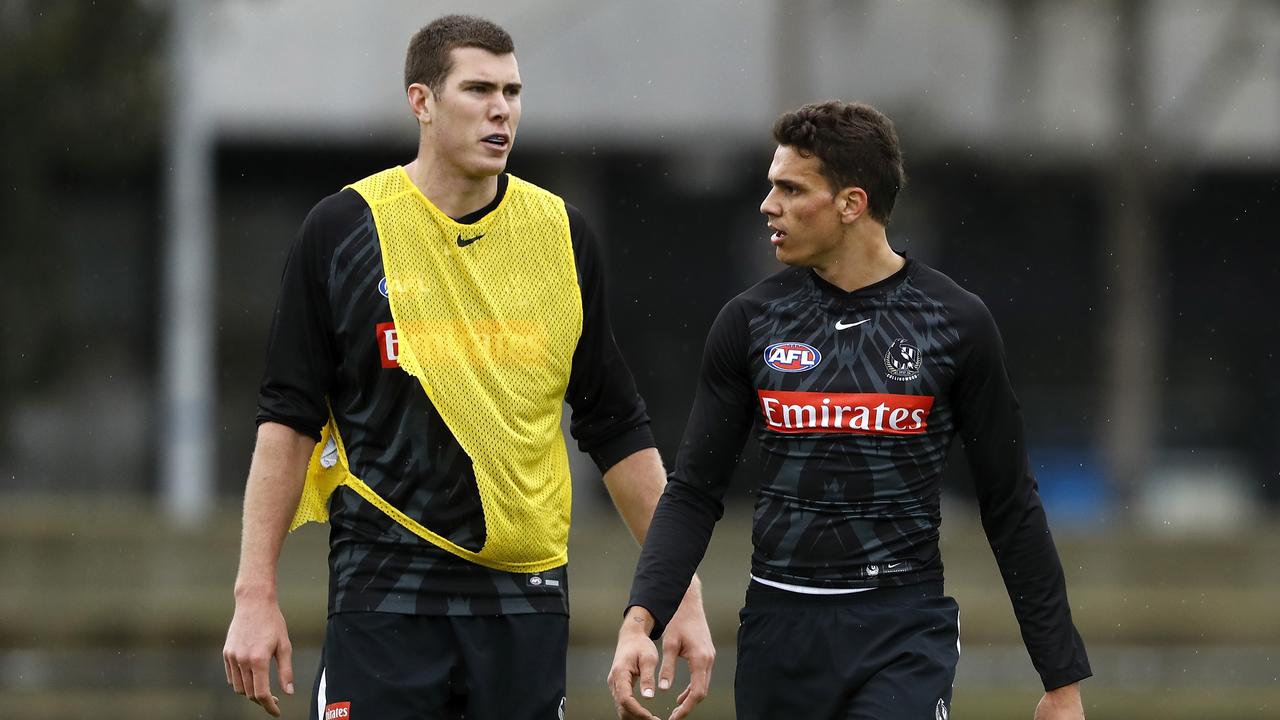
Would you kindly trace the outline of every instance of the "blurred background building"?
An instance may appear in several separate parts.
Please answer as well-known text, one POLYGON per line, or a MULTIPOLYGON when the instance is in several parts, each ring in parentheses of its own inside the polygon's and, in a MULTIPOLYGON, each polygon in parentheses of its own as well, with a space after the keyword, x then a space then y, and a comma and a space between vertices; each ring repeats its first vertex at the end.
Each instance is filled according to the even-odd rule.
MULTIPOLYGON (((1263 0, 1020 0, 909 2, 874 0, 542 1, 334 3, 297 0, 0 1, 0 300, 0 692, 36 717, 148 717, 251 717, 254 708, 222 687, 219 651, 231 607, 239 500, 253 440, 256 393, 283 257, 311 205, 349 182, 414 156, 417 129, 403 102, 402 65, 407 37, 437 15, 458 10, 492 17, 514 34, 526 94, 511 172, 552 189, 583 210, 603 239, 614 331, 649 405, 662 455, 672 461, 688 410, 705 332, 722 303, 776 268, 761 214, 774 116, 804 102, 835 97, 871 102, 896 119, 910 179, 889 229, 890 242, 982 295, 1000 324, 1028 426, 1032 457, 1098 676, 1085 689, 1091 717, 1280 717, 1280 526, 1280 242, 1280 3, 1263 0)), ((967 612, 956 717, 1027 717, 1038 692, 980 529, 960 462, 947 477, 945 544, 950 586, 967 612)), ((610 709, 602 682, 635 554, 588 463, 576 464, 575 577, 572 717, 605 717, 610 709)), ((746 463, 704 572, 722 659, 704 717, 730 717, 733 629, 744 583, 753 479, 746 463)), ((323 614, 324 530, 312 528, 289 540, 284 572, 302 686, 309 683, 323 614)))

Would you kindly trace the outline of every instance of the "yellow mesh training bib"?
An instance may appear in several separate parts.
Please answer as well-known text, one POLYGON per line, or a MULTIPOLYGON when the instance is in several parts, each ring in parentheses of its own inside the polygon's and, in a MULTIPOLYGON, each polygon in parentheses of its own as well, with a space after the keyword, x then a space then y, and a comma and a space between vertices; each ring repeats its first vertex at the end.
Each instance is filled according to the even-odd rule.
POLYGON ((348 485, 413 533, 462 558, 494 569, 534 573, 565 564, 571 503, 568 458, 560 425, 562 404, 582 323, 582 305, 566 210, 561 198, 513 176, 498 207, 474 224, 462 225, 449 218, 422 195, 400 166, 353 184, 372 210, 380 241, 391 312, 399 339, 399 366, 417 379, 473 464, 485 520, 486 542, 478 553, 459 547, 390 505, 350 472, 345 450, 332 417, 312 457, 294 528, 310 520, 327 521, 327 498, 338 485, 348 485))

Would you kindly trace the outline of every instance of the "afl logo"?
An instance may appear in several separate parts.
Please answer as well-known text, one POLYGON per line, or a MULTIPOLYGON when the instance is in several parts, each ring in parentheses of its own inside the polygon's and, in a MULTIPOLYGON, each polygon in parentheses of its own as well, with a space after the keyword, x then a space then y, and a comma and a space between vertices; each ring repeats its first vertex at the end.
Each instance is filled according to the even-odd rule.
POLYGON ((528 578, 528 583, 533 586, 537 587, 543 585, 543 580, 539 575, 534 575, 528 578))
POLYGON ((888 373, 888 378, 905 381, 918 379, 922 363, 922 354, 919 349, 904 339, 898 338, 891 345, 885 354, 885 363, 888 373))
POLYGON ((781 372, 790 373, 802 372, 810 370, 817 366, 821 361, 821 355, 817 349, 807 344, 795 342, 781 342, 768 346, 764 352, 764 360, 768 366, 781 372))
POLYGON ((388 282, 386 276, 380 280, 378 286, 378 290, 381 295, 389 298, 388 282))

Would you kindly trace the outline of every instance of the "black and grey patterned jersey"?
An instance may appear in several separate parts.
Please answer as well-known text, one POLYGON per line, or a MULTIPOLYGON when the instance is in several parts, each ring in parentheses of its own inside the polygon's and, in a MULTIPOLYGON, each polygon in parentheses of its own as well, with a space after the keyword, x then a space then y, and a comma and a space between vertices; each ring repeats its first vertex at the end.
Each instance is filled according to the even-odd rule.
MULTIPOLYGON (((269 342, 266 369, 260 391, 258 422, 277 421, 318 439, 332 409, 353 473, 386 499, 462 547, 474 547, 484 543, 483 515, 472 463, 414 377, 398 368, 396 336, 386 292, 378 234, 368 205, 349 188, 320 201, 305 220, 287 260, 269 342)), ((567 613, 567 567, 531 574, 507 573, 473 564, 422 540, 346 487, 339 487, 330 499, 330 612, 363 611, 443 615, 481 615, 541 612, 567 613)), ((577 209, 569 206, 570 231, 583 306, 583 328, 573 359, 566 398, 572 410, 570 433, 603 471, 638 450, 654 446, 646 410, 614 340, 605 309, 602 270, 593 236, 577 209)), ((458 222, 473 223, 498 207, 509 183, 503 174, 494 202, 458 222)))
POLYGON ((944 567, 938 550, 941 476, 952 438, 961 435, 975 480, 982 520, 1010 594, 1028 648, 1046 686, 1058 687, 1089 675, 1088 662, 1068 606, 1062 569, 1028 464, 1020 412, 1007 375, 1002 342, 986 305, 941 273, 910 259, 898 273, 876 284, 848 294, 807 269, 789 268, 754 286, 724 306, 708 335, 696 397, 675 467, 653 519, 637 569, 630 604, 645 607, 658 620, 655 636, 672 616, 723 512, 722 500, 746 436, 754 424, 758 434, 763 478, 754 513, 752 575, 767 580, 816 588, 871 588, 941 581, 944 567))

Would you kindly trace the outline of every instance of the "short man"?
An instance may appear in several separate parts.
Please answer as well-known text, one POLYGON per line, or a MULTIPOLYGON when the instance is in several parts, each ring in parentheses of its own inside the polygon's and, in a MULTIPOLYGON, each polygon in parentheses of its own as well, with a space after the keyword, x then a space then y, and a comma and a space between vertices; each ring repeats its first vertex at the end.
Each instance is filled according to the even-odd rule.
POLYGON ((772 131, 778 145, 768 175, 772 188, 762 204, 778 259, 789 266, 725 305, 709 333, 695 400, 680 452, 643 547, 608 683, 624 718, 651 717, 631 694, 635 679, 645 691, 653 686, 654 638, 664 631, 723 511, 722 499, 747 432, 758 425, 764 478, 756 506, 751 577, 739 632, 736 701, 738 718, 946 719, 959 651, 957 606, 943 591, 943 571, 938 549, 940 479, 951 438, 961 435, 975 480, 983 523, 1005 581, 1027 648, 1046 689, 1035 718, 1083 718, 1077 682, 1091 674, 1081 639, 1071 621, 1063 573, 1028 464, 1019 407, 1009 384, 1000 337, 984 303, 939 272, 891 251, 885 229, 904 175, 896 131, 888 118, 869 106, 832 101, 782 114, 772 131))
MULTIPOLYGON (((274 583, 285 531, 309 519, 331 521, 329 618, 313 704, 304 715, 313 718, 553 718, 564 715, 568 579, 566 573, 570 483, 560 415, 564 400, 572 407, 571 432, 602 470, 607 487, 631 532, 642 541, 665 479, 642 401, 616 346, 605 311, 602 269, 595 239, 578 212, 557 196, 503 172, 520 117, 521 81, 510 36, 491 21, 448 15, 423 28, 410 42, 405 70, 408 103, 421 132, 415 161, 373 175, 321 201, 306 218, 287 260, 260 394, 258 439, 247 483, 236 605, 224 652, 228 683, 276 716, 281 712, 268 677, 273 657, 286 693, 293 694, 291 650, 274 583)), ((713 652, 695 583, 683 603, 672 651, 690 661, 694 694, 704 694, 713 652)))

